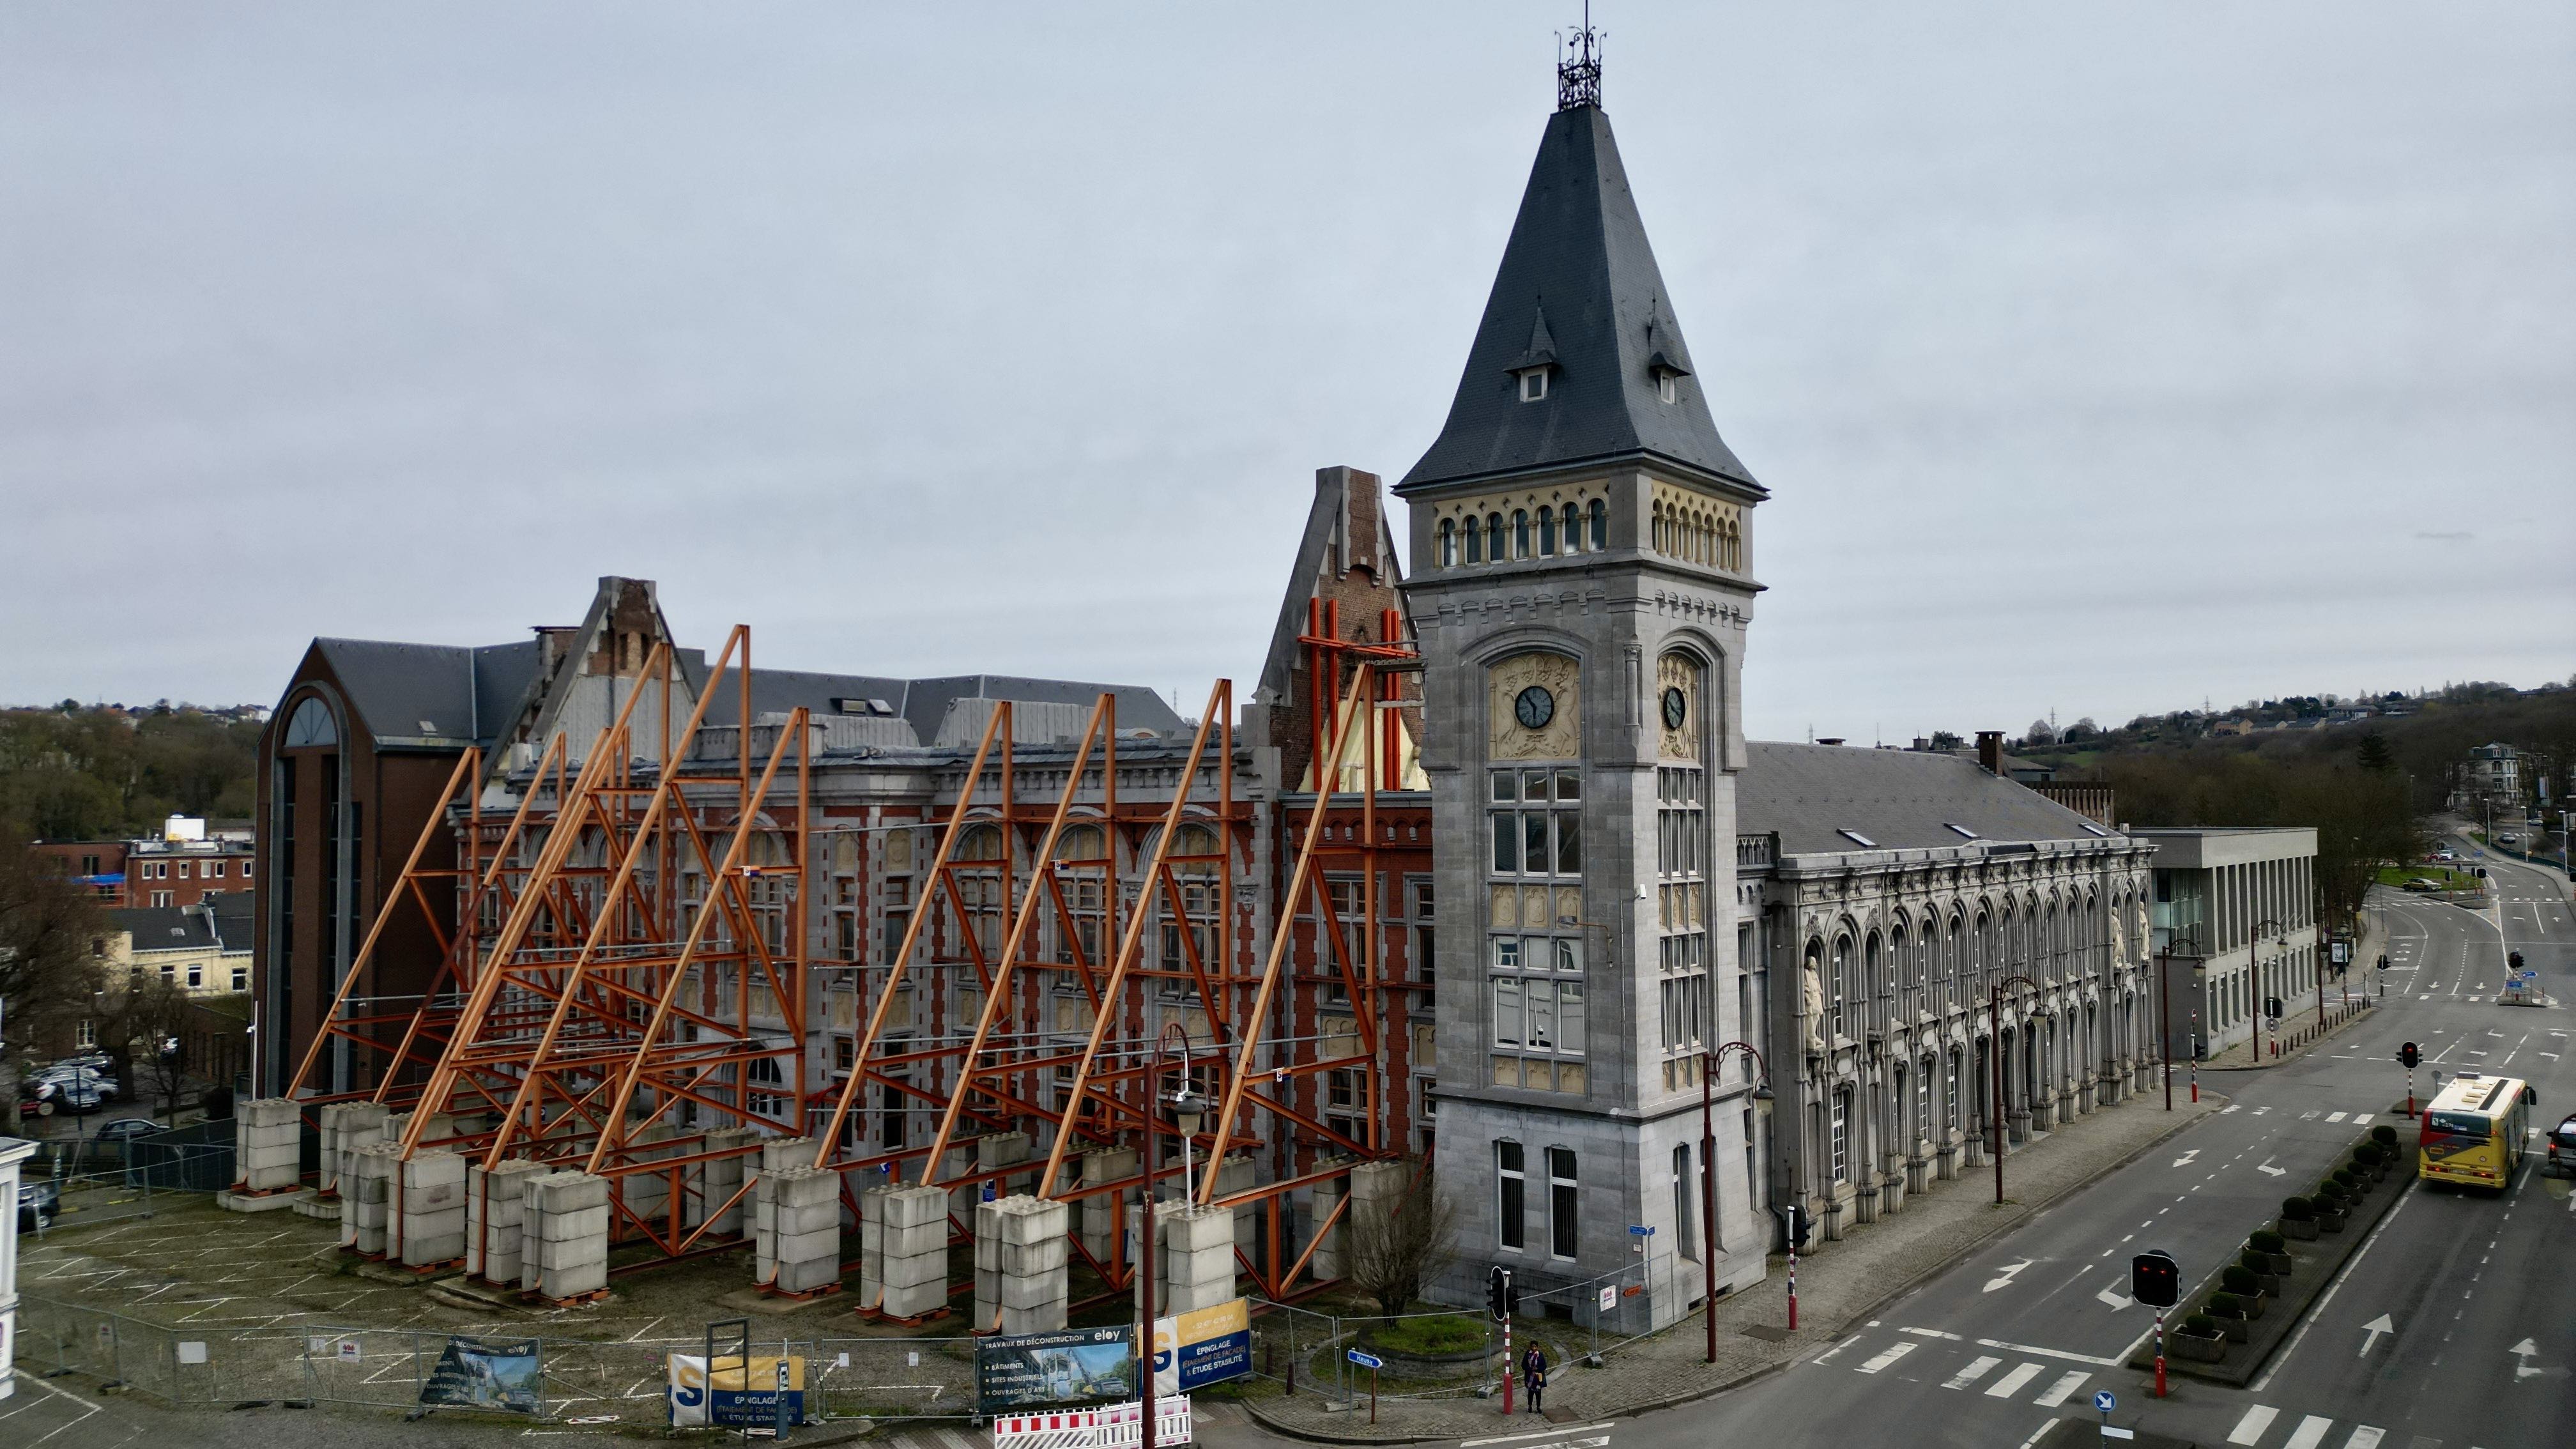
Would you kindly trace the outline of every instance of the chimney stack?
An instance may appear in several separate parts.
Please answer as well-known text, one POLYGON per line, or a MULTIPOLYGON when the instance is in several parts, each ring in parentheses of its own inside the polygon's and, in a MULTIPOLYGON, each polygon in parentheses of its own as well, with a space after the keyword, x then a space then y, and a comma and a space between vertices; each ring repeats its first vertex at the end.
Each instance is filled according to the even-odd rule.
POLYGON ((1976 733, 1978 762, 1989 774, 2000 776, 2001 772, 2002 746, 2003 732, 1982 730, 1976 733))

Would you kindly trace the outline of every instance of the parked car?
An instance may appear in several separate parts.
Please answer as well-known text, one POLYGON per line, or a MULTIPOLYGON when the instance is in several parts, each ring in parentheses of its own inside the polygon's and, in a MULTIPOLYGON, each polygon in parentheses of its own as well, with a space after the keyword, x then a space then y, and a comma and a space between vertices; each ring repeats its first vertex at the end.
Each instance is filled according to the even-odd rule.
POLYGON ((19 1232, 37 1231, 50 1225, 60 1212, 60 1194, 58 1186, 50 1179, 22 1179, 19 1186, 17 1207, 19 1232))
POLYGON ((95 1068, 85 1065, 66 1067, 59 1064, 38 1075, 35 1084, 42 1099, 50 1100, 58 1110, 81 1114, 90 1112, 121 1095, 121 1084, 114 1078, 95 1068))
POLYGON ((2570 1114, 2549 1133, 2547 1154, 2543 1169, 2544 1175, 2559 1176, 2576 1176, 2576 1114, 2570 1114))
POLYGON ((2499 844, 2510 846, 2519 844, 2519 836, 2514 833, 2502 833, 2496 837, 2499 844))
POLYGON ((125 1118, 108 1122, 97 1128, 91 1135, 93 1141, 101 1143, 115 1143, 155 1134, 166 1130, 163 1124, 148 1118, 125 1118))
POLYGON ((2454 851, 2447 849, 2442 849, 2435 852, 2432 856, 2432 860, 2444 862, 2455 861, 2458 857, 2454 851))

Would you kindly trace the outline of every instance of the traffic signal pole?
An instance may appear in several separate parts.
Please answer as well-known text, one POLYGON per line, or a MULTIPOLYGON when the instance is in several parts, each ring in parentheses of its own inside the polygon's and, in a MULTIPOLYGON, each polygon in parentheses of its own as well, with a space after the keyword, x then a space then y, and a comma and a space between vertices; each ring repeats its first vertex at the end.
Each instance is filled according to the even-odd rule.
POLYGON ((2165 1311, 2159 1307, 2155 1321, 2155 1393, 2158 1398, 2167 1397, 2167 1385, 2166 1362, 2164 1352, 2164 1331, 2165 1311))

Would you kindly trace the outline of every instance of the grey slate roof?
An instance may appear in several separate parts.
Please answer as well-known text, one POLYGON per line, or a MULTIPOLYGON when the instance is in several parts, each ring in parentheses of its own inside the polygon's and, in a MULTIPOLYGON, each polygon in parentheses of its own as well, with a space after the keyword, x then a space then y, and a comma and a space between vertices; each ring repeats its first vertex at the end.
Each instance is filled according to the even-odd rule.
POLYGON ((1839 833, 1854 829, 1882 849, 1956 848, 1974 843, 1947 827, 1961 824, 1987 842, 2088 841, 2101 839, 2086 818, 2013 781, 1989 775, 1979 765, 1944 754, 1770 742, 1750 742, 1746 765, 1738 778, 1737 828, 1745 833, 1778 832, 1783 854, 1861 851, 1869 848, 1839 833))
POLYGON ((207 898, 205 903, 211 914, 214 933, 226 952, 246 952, 252 949, 258 915, 256 894, 246 890, 221 893, 207 898))
POLYGON ((1556 111, 1548 125, 1450 412, 1440 436, 1399 485, 1404 489, 1558 464, 1645 454, 1762 491, 1715 429, 1657 267, 1606 116, 1596 105, 1556 111), (1555 366, 1545 400, 1519 402, 1514 370, 1543 362, 1555 366), (1655 358, 1680 374, 1675 403, 1661 402, 1655 358))
POLYGON ((199 908, 143 907, 111 909, 108 914, 115 929, 129 933, 132 950, 138 952, 183 949, 208 949, 219 945, 207 912, 199 908))

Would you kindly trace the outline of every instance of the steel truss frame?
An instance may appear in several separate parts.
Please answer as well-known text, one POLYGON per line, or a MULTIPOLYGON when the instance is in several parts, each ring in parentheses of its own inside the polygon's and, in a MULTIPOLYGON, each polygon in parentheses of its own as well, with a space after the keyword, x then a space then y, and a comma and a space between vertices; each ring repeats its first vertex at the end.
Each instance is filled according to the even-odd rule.
POLYGON ((467 751, 353 962, 288 1095, 302 1091, 329 1039, 352 1041, 386 1058, 372 1091, 303 1098, 307 1105, 360 1098, 412 1110, 400 1141, 406 1158, 431 1145, 475 1154, 487 1170, 511 1155, 572 1167, 611 1179, 611 1238, 686 1256, 749 1190, 748 1178, 722 1203, 690 1197, 705 1162, 758 1153, 758 1144, 706 1148, 707 1123, 792 1131, 805 1120, 808 830, 811 752, 807 711, 789 711, 764 759, 753 754, 749 629, 734 628, 682 724, 674 720, 679 664, 668 644, 656 644, 614 720, 600 731, 572 777, 562 735, 550 741, 504 826, 481 806, 481 752, 467 751), (440 968, 390 1053, 383 1046, 391 1013, 352 1011, 353 994, 398 907, 415 904, 444 949, 440 968), (733 763, 693 759, 709 705, 728 681, 739 696, 733 763), (658 754, 639 762, 635 715, 648 697, 658 703, 658 754), (464 864, 446 870, 423 867, 433 835, 460 834, 464 864), (675 1134, 652 1132, 684 1101, 701 1121, 675 1134), (443 927, 432 901, 439 884, 456 900, 455 926, 443 927), (754 859, 753 842, 774 838, 780 859, 754 859), (481 1116, 432 1136, 436 1118, 481 1116))

